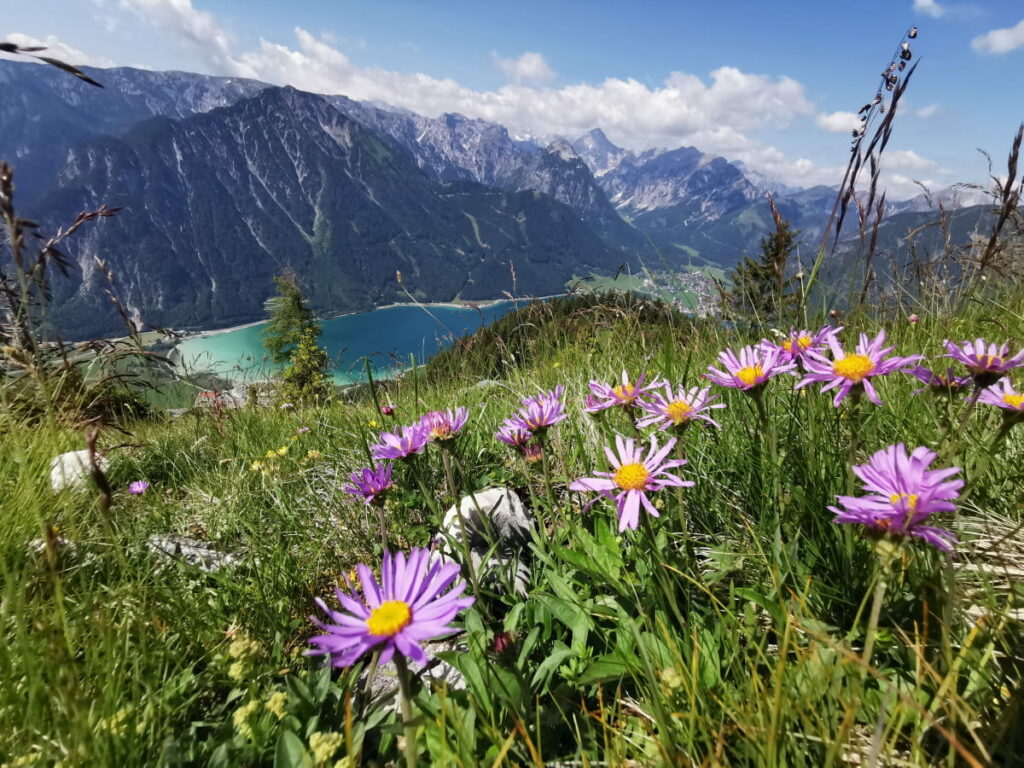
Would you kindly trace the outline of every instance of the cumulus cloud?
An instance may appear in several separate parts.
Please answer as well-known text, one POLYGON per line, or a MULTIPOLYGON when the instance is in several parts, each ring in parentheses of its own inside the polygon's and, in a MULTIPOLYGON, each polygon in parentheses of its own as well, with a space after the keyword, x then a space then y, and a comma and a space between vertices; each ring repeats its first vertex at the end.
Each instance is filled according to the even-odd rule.
POLYGON ((860 127, 861 121, 857 115, 851 112, 845 111, 838 111, 831 113, 822 113, 817 116, 816 122, 819 127, 828 132, 837 133, 846 133, 860 127))
POLYGON ((326 39, 296 26, 292 44, 261 39, 252 49, 239 51, 212 15, 193 6, 191 0, 117 0, 121 7, 138 14, 200 58, 212 74, 249 77, 320 93, 343 94, 358 100, 388 103, 432 117, 449 111, 493 121, 536 136, 574 136, 600 126, 614 142, 631 149, 687 144, 746 163, 749 167, 792 184, 836 183, 842 175, 840 169, 819 167, 806 158, 788 159, 777 149, 751 139, 748 131, 782 128, 816 114, 800 83, 790 77, 747 73, 730 66, 719 67, 703 78, 690 73, 672 72, 659 84, 650 86, 631 78, 610 78, 596 84, 580 83, 556 88, 535 83, 552 72, 541 55, 528 52, 512 60, 494 56, 513 82, 492 90, 473 90, 449 78, 358 66, 326 39))
POLYGON ((555 71, 550 67, 540 53, 527 51, 516 58, 503 58, 494 50, 492 56, 497 67, 505 74, 507 78, 517 83, 528 82, 540 82, 553 79, 556 75, 555 71))
MULTIPOLYGON (((15 44, 21 47, 44 47, 45 51, 40 51, 37 55, 53 57, 74 65, 105 67, 113 66, 113 62, 108 58, 100 56, 92 56, 80 50, 61 41, 53 35, 49 35, 45 38, 41 39, 21 33, 9 33, 4 36, 4 40, 15 44)), ((31 61, 25 57, 14 55, 0 54, 0 58, 8 58, 31 61)))
POLYGON ((921 170, 935 168, 937 164, 933 161, 925 158, 921 156, 912 150, 887 150, 884 155, 883 164, 891 168, 911 170, 921 170))
POLYGON ((946 8, 938 3, 937 0, 914 0, 913 6, 913 10, 918 13, 930 16, 934 18, 940 18, 947 12, 946 8))
POLYGON ((1013 27, 994 29, 972 39, 971 46, 976 51, 992 54, 1003 54, 1024 46, 1024 18, 1013 27))
POLYGON ((164 32, 172 35, 194 54, 220 74, 236 74, 248 76, 236 71, 241 66, 231 55, 231 39, 212 14, 195 8, 190 0, 120 0, 119 6, 164 32))

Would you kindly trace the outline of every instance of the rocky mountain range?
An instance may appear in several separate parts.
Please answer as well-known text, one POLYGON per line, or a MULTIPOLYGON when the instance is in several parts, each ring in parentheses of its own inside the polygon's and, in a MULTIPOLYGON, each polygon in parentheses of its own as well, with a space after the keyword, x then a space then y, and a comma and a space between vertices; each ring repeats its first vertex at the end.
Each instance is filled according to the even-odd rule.
MULTIPOLYGON (((88 70, 105 88, 94 88, 49 67, 0 60, 0 157, 14 164, 20 207, 50 230, 101 204, 124 207, 118 215, 83 229, 67 247, 74 266, 67 279, 55 281, 51 331, 72 337, 119 332, 94 260, 101 257, 112 267, 123 303, 143 323, 179 327, 214 327, 260 319, 276 272, 295 269, 317 312, 361 310, 405 296, 394 275, 401 270, 406 287, 420 300, 480 299, 556 292, 576 276, 628 268, 678 269, 687 265, 731 267, 772 227, 765 194, 772 192, 782 213, 811 238, 820 231, 835 199, 834 188, 790 189, 747 171, 743 165, 689 147, 634 152, 615 146, 598 128, 573 140, 518 140, 503 126, 450 113, 434 118, 332 95, 322 96, 248 80, 125 68, 88 70)), ((929 201, 910 201, 899 211, 911 215, 929 201)))

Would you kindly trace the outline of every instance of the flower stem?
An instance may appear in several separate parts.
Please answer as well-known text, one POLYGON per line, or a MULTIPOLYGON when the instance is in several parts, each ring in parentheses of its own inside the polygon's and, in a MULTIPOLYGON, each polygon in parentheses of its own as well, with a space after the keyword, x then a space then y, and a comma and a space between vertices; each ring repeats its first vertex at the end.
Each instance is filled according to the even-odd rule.
POLYGON ((412 701, 409 677, 409 671, 404 657, 396 653, 395 660, 400 691, 400 698, 404 732, 404 750, 407 768, 415 768, 417 760, 416 733, 416 727, 413 721, 412 712, 412 701))
POLYGON ((446 441, 441 443, 441 450, 446 479, 448 487, 448 491, 452 498, 457 502, 459 498, 457 496, 458 492, 452 465, 452 460, 449 448, 446 441))
POLYGON ((440 510, 432 493, 429 489, 423 476, 419 459, 415 456, 409 456, 409 462, 412 473, 421 492, 424 496, 427 504, 431 511, 434 515, 439 525, 442 521, 440 510))
POLYGON ((892 564, 898 551, 898 547, 890 542, 883 539, 876 547, 876 551, 880 554, 881 558, 879 571, 873 594, 872 603, 862 656, 863 666, 865 670, 870 666, 881 610, 888 584, 892 564))
POLYGON ((541 444, 542 465, 548 504, 551 516, 555 514, 555 499, 551 475, 549 451, 549 440, 546 430, 538 431, 537 436, 541 444))

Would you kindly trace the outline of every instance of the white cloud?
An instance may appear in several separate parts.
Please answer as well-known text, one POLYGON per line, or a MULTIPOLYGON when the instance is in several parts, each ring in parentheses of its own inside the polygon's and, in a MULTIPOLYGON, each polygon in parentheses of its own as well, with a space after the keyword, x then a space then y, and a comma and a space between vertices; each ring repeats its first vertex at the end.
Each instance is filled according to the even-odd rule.
POLYGON ((831 113, 821 113, 816 118, 816 122, 819 127, 828 132, 835 133, 846 133, 860 127, 861 123, 861 119, 855 113, 844 111, 838 111, 831 113))
POLYGON ((1000 54, 1009 52, 1024 46, 1024 18, 1014 26, 1007 28, 994 29, 972 39, 971 45, 974 50, 985 53, 1000 54))
POLYGON ((936 115, 940 109, 940 104, 936 103, 933 103, 920 108, 915 109, 913 113, 917 118, 927 119, 936 115))
POLYGON ((912 150, 888 150, 883 154, 882 165, 892 168, 911 170, 919 170, 935 168, 937 164, 933 161, 925 158, 921 156, 912 150))
POLYGON ((934 18, 940 18, 947 12, 946 8, 938 3, 937 0, 914 0, 913 6, 913 10, 918 13, 930 16, 934 18))
POLYGON ((128 10, 160 30, 176 37, 186 47, 220 74, 250 75, 235 71, 241 67, 231 54, 231 40, 212 14, 195 8, 190 0, 120 0, 119 5, 122 9, 128 10))
POLYGON ((896 173, 882 176, 882 185, 885 189, 888 200, 899 200, 911 198, 923 193, 922 185, 931 191, 937 188, 936 182, 930 179, 915 179, 896 173))
MULTIPOLYGON (((793 184, 838 183, 842 170, 817 167, 808 159, 789 160, 778 150, 748 138, 747 132, 765 128, 779 129, 815 113, 800 83, 788 77, 746 73, 728 65, 712 71, 707 78, 680 72, 670 73, 661 84, 652 87, 633 79, 610 78, 596 84, 579 83, 556 88, 513 82, 492 90, 473 90, 449 78, 357 66, 345 54, 323 39, 298 26, 293 31, 295 42, 292 46, 261 39, 255 49, 239 52, 211 14, 194 8, 190 0, 118 0, 120 6, 136 13, 164 33, 175 37, 214 74, 251 77, 275 84, 288 84, 311 92, 343 94, 357 100, 383 102, 433 117, 448 111, 492 121, 540 136, 575 136, 600 125, 614 142, 632 149, 688 144, 747 163, 749 167, 793 184)), ((518 63, 512 74, 539 76, 550 69, 539 55, 534 60, 526 54, 510 61, 518 63)))
POLYGON ((516 83, 529 82, 540 82, 550 80, 556 77, 556 73, 547 63, 540 53, 527 51, 516 58, 503 58, 496 51, 492 51, 492 56, 496 65, 505 74, 507 78, 516 83))
MULTIPOLYGON (((35 55, 52 57, 73 65, 105 67, 113 66, 113 62, 105 57, 99 56, 92 56, 61 41, 52 34, 43 39, 20 33, 9 33, 4 36, 4 40, 15 44, 21 47, 33 47, 42 46, 46 50, 40 51, 35 55)), ((26 61, 32 61, 24 56, 0 54, 0 58, 16 59, 26 61)))

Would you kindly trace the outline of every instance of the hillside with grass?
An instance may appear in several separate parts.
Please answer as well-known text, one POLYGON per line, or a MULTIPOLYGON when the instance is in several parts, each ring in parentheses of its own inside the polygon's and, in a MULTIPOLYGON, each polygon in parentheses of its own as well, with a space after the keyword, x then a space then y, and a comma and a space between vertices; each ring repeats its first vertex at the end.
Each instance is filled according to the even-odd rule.
MULTIPOLYGON (((816 382, 794 390, 814 362, 777 373, 761 358, 765 383, 747 391, 703 378, 722 352, 762 341, 757 330, 684 317, 651 300, 613 296, 532 304, 464 342, 467 351, 319 407, 249 407, 135 421, 100 433, 94 449, 110 463, 88 483, 56 493, 50 489, 50 459, 84 447, 87 430, 57 421, 26 430, 6 421, 1 465, 3 646, 0 753, 6 765, 369 765, 400 761, 407 746, 422 765, 658 764, 845 765, 1011 764, 1021 748, 1022 509, 1020 395, 993 406, 968 377, 960 387, 928 386, 907 372, 916 362, 870 380, 882 404, 854 391, 838 404, 816 382), (383 552, 437 547, 444 510, 468 492, 497 486, 516 490, 535 524, 514 559, 525 567, 522 586, 499 560, 458 576, 473 601, 451 621, 448 638, 427 645, 434 667, 376 666, 372 651, 340 669, 308 655, 324 606, 344 612, 333 590, 361 590, 360 577, 379 577, 383 552), (851 467, 896 444, 935 451, 930 470, 956 466, 955 508, 928 519, 956 539, 950 552, 935 546, 901 518, 892 527, 835 523, 838 495, 865 495, 851 467), (578 488, 581 481, 615 469, 616 442, 665 448, 670 473, 690 485, 649 489, 637 523, 623 526, 615 501, 578 488), (375 464, 370 447, 431 411, 462 408, 467 418, 449 441, 441 429, 419 454, 391 461, 393 485, 367 505, 348 475, 375 464), (557 390, 565 415, 517 449, 494 438, 526 398, 557 390), (666 381, 673 392, 710 387, 706 412, 691 398, 697 418, 638 426, 637 401, 655 402, 666 381), (398 678, 407 668, 410 706, 403 731, 398 678), (612 407, 586 412, 595 393, 612 407)), ((821 325, 851 357, 860 334, 886 333, 884 357, 923 355, 920 366, 969 375, 942 342, 987 335, 1011 342, 1009 360, 1024 343, 1020 293, 982 295, 954 313, 921 305, 912 321, 901 311, 862 313, 821 325)), ((638 487, 619 473, 616 493, 638 487)), ((1003 379, 1021 390, 1020 367, 1003 379)))

